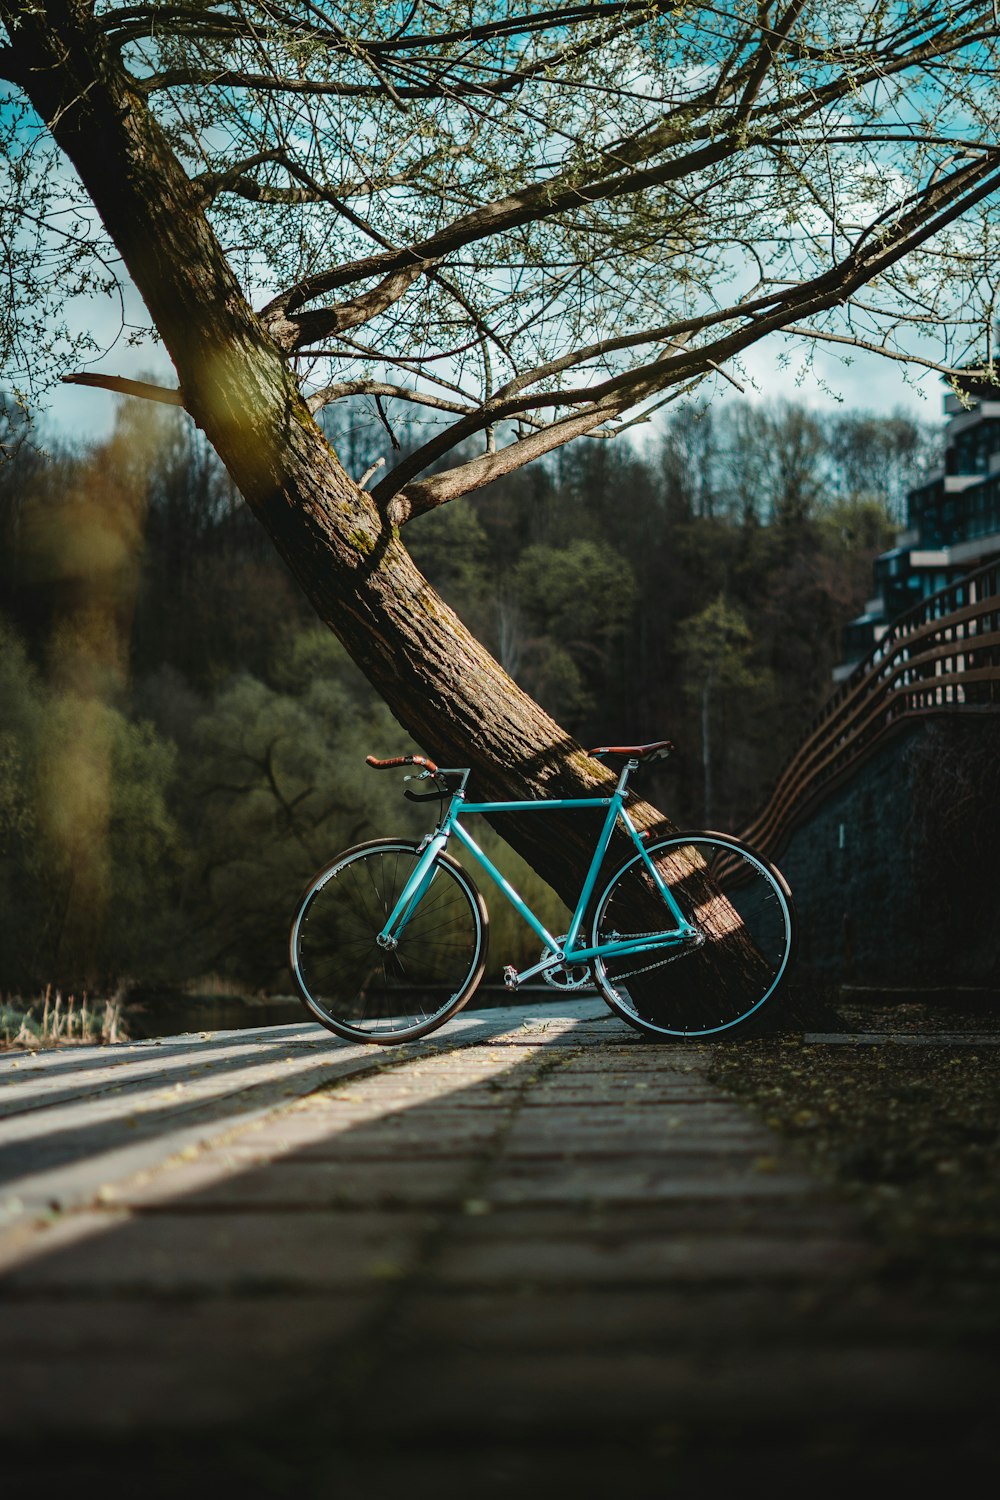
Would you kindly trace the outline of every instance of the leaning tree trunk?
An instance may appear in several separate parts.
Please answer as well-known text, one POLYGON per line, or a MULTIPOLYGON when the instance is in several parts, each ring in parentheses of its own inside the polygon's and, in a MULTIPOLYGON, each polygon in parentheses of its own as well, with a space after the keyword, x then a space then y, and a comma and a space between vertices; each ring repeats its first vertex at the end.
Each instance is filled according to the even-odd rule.
MULTIPOLYGON (((142 97, 108 48, 84 0, 0 0, 12 43, 17 80, 73 163, 133 278, 178 372, 185 407, 208 438, 320 617, 335 632, 410 737, 440 764, 473 766, 476 795, 489 798, 572 797, 614 785, 607 772, 517 686, 422 577, 393 527, 343 468, 306 407, 284 356, 244 297, 206 218, 203 205, 142 97)), ((560 816, 556 838, 548 820, 535 815, 504 820, 502 833, 570 905, 575 902, 592 832, 585 817, 560 816)), ((737 982, 747 958, 731 931, 717 948, 712 987, 737 982)), ((629 807, 636 824, 668 832, 673 826, 659 811, 638 799, 629 807)), ((392 754, 394 746, 372 746, 373 751, 392 754)))

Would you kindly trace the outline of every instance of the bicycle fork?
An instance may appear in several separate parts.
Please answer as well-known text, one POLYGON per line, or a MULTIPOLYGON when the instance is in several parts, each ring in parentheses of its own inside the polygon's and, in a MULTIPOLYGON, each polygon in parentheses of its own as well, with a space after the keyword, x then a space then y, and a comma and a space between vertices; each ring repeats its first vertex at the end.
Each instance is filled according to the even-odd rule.
POLYGON ((434 864, 437 857, 447 845, 447 834, 438 833, 428 838, 417 865, 403 889, 391 913, 375 940, 378 947, 391 952, 398 947, 399 938, 430 886, 436 874, 434 864))

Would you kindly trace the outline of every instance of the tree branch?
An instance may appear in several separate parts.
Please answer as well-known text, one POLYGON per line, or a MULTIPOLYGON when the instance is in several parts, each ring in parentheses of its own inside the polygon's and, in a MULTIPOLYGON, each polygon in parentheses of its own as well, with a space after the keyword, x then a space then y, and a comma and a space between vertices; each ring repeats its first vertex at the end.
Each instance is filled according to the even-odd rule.
POLYGON ((472 413, 475 409, 466 403, 460 403, 387 382, 361 378, 335 383, 324 387, 307 397, 306 404, 313 413, 334 401, 357 395, 367 395, 391 398, 436 409, 464 415, 472 413))
MULTIPOLYGON (((326 19, 321 27, 305 25, 299 17, 289 17, 286 32, 277 27, 254 27, 256 39, 287 43, 289 36, 303 36, 322 44, 327 53, 361 60, 376 78, 376 84, 350 84, 339 78, 249 72, 245 70, 172 67, 144 76, 139 83, 147 92, 203 85, 268 92, 305 93, 361 98, 386 96, 403 109, 410 100, 460 100, 481 97, 498 97, 519 90, 534 78, 552 76, 555 69, 588 53, 648 21, 650 8, 641 0, 625 4, 611 4, 552 11, 537 24, 531 15, 498 23, 470 27, 467 33, 409 39, 404 49, 396 39, 385 41, 354 38, 326 19), (525 37, 552 28, 560 30, 582 23, 592 24, 601 14, 621 19, 596 37, 572 42, 516 67, 492 69, 501 76, 485 82, 481 76, 456 82, 448 78, 455 59, 440 52, 450 44, 491 40, 505 35, 525 37), (430 62, 441 67, 441 78, 422 84, 406 83, 389 76, 390 64, 402 75, 413 65, 396 61, 401 51, 430 50, 430 62)), ((204 29, 205 38, 216 41, 227 33, 216 16, 204 29)), ((247 26, 239 17, 230 19, 232 41, 243 40, 247 26)), ((470 70, 481 75, 492 70, 473 49, 470 70)), ((199 32, 196 18, 182 28, 192 36, 199 32)), ((123 27, 118 34, 118 45, 143 35, 128 36, 123 27)))
MULTIPOLYGON (((345 33, 325 20, 322 26, 309 25, 300 15, 271 5, 269 12, 276 22, 287 21, 285 29, 272 28, 272 35, 285 38, 291 32, 334 44, 341 50, 352 43, 369 55, 384 59, 388 55, 405 51, 444 48, 468 43, 492 40, 502 36, 522 36, 589 23, 598 18, 633 13, 643 20, 649 16, 650 0, 607 0, 603 3, 553 7, 492 22, 479 23, 439 33, 427 32, 414 35, 399 32, 388 38, 347 38, 345 33)), ((247 23, 243 15, 205 6, 156 4, 121 7, 98 18, 109 40, 138 40, 148 36, 152 27, 175 29, 211 37, 222 35, 240 38, 246 34, 247 23)), ((668 12, 677 6, 665 4, 656 8, 668 12)))
POLYGON ((922 355, 903 352, 891 349, 884 344, 855 335, 841 335, 828 330, 818 329, 792 324, 782 331, 789 335, 816 341, 844 345, 876 354, 887 359, 933 371, 947 378, 961 376, 967 379, 980 379, 985 381, 994 378, 994 374, 986 364, 979 370, 965 366, 960 368, 936 361, 922 355))
MULTIPOLYGON (((572 414, 493 453, 486 453, 424 481, 409 485, 395 494, 389 489, 391 497, 385 505, 385 515, 392 524, 399 525, 448 501, 476 490, 573 440, 592 431, 618 413, 619 404, 610 400, 603 406, 592 406, 585 412, 572 414)), ((379 504, 380 484, 370 493, 379 504)), ((391 484, 392 474, 382 485, 391 484)))
MULTIPOLYGON (((772 137, 786 139, 790 122, 798 129, 819 111, 905 69, 948 55, 975 38, 976 32, 932 38, 901 56, 862 56, 862 66, 819 87, 808 88, 791 97, 764 103, 756 113, 745 114, 745 104, 721 122, 712 111, 713 95, 709 90, 695 112, 707 116, 701 124, 693 124, 691 101, 628 140, 604 148, 588 168, 575 166, 460 217, 444 228, 407 248, 392 250, 309 275, 275 299, 264 312, 279 316, 342 286, 390 272, 418 258, 440 261, 468 244, 582 207, 661 187, 717 165, 747 148, 748 129, 757 131, 756 142, 764 148, 772 137), (659 164, 654 159, 676 145, 690 148, 683 154, 659 164)), ((780 23, 790 27, 801 5, 795 0, 780 23)))
POLYGON ((185 403, 182 390, 174 388, 167 388, 151 383, 118 376, 78 372, 61 376, 63 382, 106 389, 125 395, 160 403, 184 407, 185 403))
POLYGON ((193 182, 202 189, 207 203, 224 193, 232 193, 249 201, 278 206, 326 203, 339 208, 345 200, 373 191, 410 184, 430 166, 459 152, 456 146, 449 151, 437 150, 419 158, 403 171, 380 176, 376 184, 373 180, 346 181, 337 186, 319 183, 283 151, 276 150, 257 153, 222 170, 207 171, 194 178, 193 182), (271 164, 281 166, 301 183, 300 187, 279 187, 259 182, 247 174, 257 167, 271 164))
POLYGON ((491 402, 409 456, 372 491, 374 500, 396 524, 487 483, 633 407, 670 386, 729 360, 770 332, 786 331, 795 318, 816 316, 848 300, 852 292, 895 263, 1000 187, 1000 152, 994 151, 987 162, 980 158, 928 187, 923 199, 884 232, 881 240, 855 252, 803 285, 762 301, 770 304, 770 311, 761 310, 741 328, 716 339, 713 343, 655 361, 612 378, 585 393, 555 392, 491 402), (522 407, 572 403, 585 399, 591 402, 587 409, 562 419, 492 455, 486 455, 415 484, 406 481, 483 426, 511 416, 522 407))
POLYGON ((421 260, 391 273, 369 292, 334 307, 311 310, 293 315, 286 315, 278 304, 272 302, 260 315, 264 325, 281 348, 290 351, 317 340, 329 337, 365 323, 384 312, 402 297, 412 284, 435 263, 430 260, 421 260))

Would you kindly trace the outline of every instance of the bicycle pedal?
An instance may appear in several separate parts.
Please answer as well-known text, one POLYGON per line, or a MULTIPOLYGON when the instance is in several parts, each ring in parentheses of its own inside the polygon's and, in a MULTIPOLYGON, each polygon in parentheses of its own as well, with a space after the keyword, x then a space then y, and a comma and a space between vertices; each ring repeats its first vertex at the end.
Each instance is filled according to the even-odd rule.
POLYGON ((515 990, 518 988, 518 977, 517 970, 511 965, 506 965, 503 971, 503 983, 508 989, 515 990))

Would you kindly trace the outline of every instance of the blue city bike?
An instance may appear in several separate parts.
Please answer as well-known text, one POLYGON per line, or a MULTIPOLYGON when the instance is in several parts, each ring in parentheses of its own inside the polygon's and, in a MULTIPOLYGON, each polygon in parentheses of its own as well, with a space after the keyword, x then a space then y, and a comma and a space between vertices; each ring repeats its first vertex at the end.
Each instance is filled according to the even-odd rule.
POLYGON ((653 840, 635 826, 626 808, 629 779, 640 765, 665 758, 675 748, 668 740, 640 746, 600 747, 589 754, 623 764, 611 796, 515 801, 471 801, 466 796, 469 768, 443 769, 422 755, 366 760, 372 768, 417 767, 406 779, 431 783, 430 791, 403 793, 413 801, 440 799, 441 815, 434 830, 421 840, 379 838, 344 851, 311 880, 296 913, 290 935, 290 967, 307 1011, 327 1029, 350 1041, 390 1045, 419 1039, 445 1023, 469 1001, 484 975, 489 916, 482 896, 463 866, 446 850, 452 839, 483 869, 543 944, 538 961, 522 970, 506 967, 503 980, 511 990, 540 979, 564 993, 596 986, 613 1012, 648 1037, 697 1038, 728 1032, 755 1017, 786 975, 793 948, 794 918, 789 888, 777 868, 732 835, 689 831, 653 840), (553 935, 469 834, 462 821, 467 815, 595 810, 606 813, 566 934, 553 935), (635 849, 597 891, 615 826, 622 827, 635 849))

